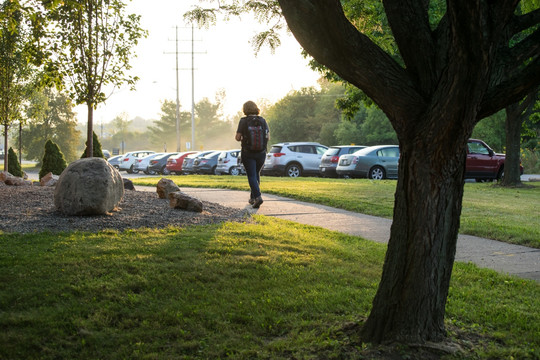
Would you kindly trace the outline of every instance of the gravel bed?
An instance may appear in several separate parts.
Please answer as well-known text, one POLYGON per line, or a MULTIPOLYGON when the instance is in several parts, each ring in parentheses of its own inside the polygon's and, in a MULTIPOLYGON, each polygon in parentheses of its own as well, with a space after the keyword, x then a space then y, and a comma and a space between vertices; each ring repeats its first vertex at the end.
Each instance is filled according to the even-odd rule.
POLYGON ((182 227, 193 225, 202 225, 220 223, 228 221, 239 221, 243 219, 243 213, 236 209, 229 208, 213 203, 203 201, 203 212, 199 213, 170 208, 168 200, 159 198, 156 192, 125 190, 124 198, 119 205, 119 209, 107 215, 91 216, 67 216, 57 211, 54 207, 54 188, 37 186, 0 186, 0 204, 2 211, 0 218, 0 232, 11 233, 27 233, 47 231, 53 232, 74 231, 96 232, 108 229, 121 231, 126 229, 145 228, 164 228, 169 226, 182 227))

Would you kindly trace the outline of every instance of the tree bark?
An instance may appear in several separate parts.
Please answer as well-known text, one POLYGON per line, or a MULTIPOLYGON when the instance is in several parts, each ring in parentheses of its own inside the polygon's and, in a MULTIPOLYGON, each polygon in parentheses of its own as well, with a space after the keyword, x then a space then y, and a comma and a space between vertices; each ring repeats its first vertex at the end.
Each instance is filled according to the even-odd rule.
POLYGON ((8 133, 9 125, 6 123, 4 126, 4 171, 8 172, 8 157, 9 159, 8 152, 8 133))

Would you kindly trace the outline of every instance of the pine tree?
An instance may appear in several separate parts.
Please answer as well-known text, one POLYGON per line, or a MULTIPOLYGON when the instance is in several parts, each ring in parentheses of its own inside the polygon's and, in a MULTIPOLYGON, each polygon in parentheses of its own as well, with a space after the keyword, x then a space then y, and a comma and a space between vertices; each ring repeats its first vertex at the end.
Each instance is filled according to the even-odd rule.
POLYGON ((8 172, 14 176, 21 177, 23 177, 23 172, 21 166, 19 162, 16 154, 12 147, 10 147, 8 153, 8 172))
MULTIPOLYGON (((98 157, 105 158, 103 154, 101 145, 95 132, 93 132, 93 143, 92 141, 93 149, 93 157, 98 157)), ((85 149, 81 157, 82 158, 86 158, 87 156, 88 142, 87 140, 85 149)))
POLYGON ((55 143, 50 140, 48 140, 45 145, 45 151, 44 156, 42 162, 42 166, 39 173, 39 177, 40 179, 51 171, 55 175, 60 175, 67 166, 65 159, 63 154, 55 143))

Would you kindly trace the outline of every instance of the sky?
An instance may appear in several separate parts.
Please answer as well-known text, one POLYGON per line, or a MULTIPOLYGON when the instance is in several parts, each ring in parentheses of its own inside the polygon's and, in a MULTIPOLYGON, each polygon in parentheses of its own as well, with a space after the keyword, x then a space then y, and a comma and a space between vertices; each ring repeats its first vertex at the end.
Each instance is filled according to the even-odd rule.
MULTIPOLYGON (((236 115, 242 108, 243 103, 248 100, 258 101, 264 99, 273 103, 281 99, 292 90, 298 90, 303 87, 316 86, 319 75, 308 67, 308 61, 302 57, 300 46, 293 36, 284 32, 281 38, 282 45, 273 54, 266 48, 256 55, 250 42, 251 38, 264 27, 256 22, 249 14, 242 15, 241 20, 233 19, 227 22, 220 20, 208 29, 195 29, 192 43, 192 30, 190 25, 184 22, 182 15, 200 1, 194 0, 132 0, 128 6, 128 12, 142 15, 141 24, 149 33, 148 37, 141 40, 135 51, 137 57, 132 60, 133 69, 129 72, 140 78, 135 91, 130 91, 127 86, 116 90, 104 104, 100 104, 94 114, 94 126, 108 122, 125 112, 129 120, 139 116, 146 119, 158 119, 162 101, 166 99, 176 101, 176 54, 175 27, 178 26, 179 95, 181 111, 191 111, 192 95, 192 79, 191 75, 192 61, 191 49, 194 45, 194 99, 196 103, 205 97, 214 103, 217 91, 225 91, 226 95, 222 110, 226 116, 236 115)), ((82 104, 75 109, 78 115, 79 122, 86 123, 87 109, 82 104)))

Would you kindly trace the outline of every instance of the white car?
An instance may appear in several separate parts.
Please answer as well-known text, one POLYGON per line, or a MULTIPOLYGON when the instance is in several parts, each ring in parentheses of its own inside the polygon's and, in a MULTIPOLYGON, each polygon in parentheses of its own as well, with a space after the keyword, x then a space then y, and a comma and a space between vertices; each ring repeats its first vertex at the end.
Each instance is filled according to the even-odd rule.
POLYGON ((123 170, 126 171, 131 174, 135 172, 134 169, 134 164, 136 159, 141 159, 148 155, 156 153, 153 151, 147 150, 143 150, 141 151, 135 151, 126 153, 122 158, 119 165, 119 170, 123 170))
POLYGON ((217 166, 215 172, 217 175, 228 174, 235 176, 240 175, 242 171, 238 163, 238 158, 240 155, 241 149, 236 149, 234 150, 222 151, 218 157, 217 166))
POLYGON ((137 172, 142 171, 143 173, 149 175, 147 174, 153 175, 157 172, 149 170, 148 169, 149 164, 150 166, 150 161, 156 157, 157 156, 165 154, 163 153, 154 153, 141 158, 137 158, 135 161, 133 165, 133 172, 135 173, 139 173, 137 172))
POLYGON ((261 174, 266 175, 275 175, 293 177, 297 177, 310 174, 315 175, 319 175, 319 166, 323 155, 329 147, 313 142, 291 142, 289 143, 282 143, 274 144, 267 156, 261 174))

